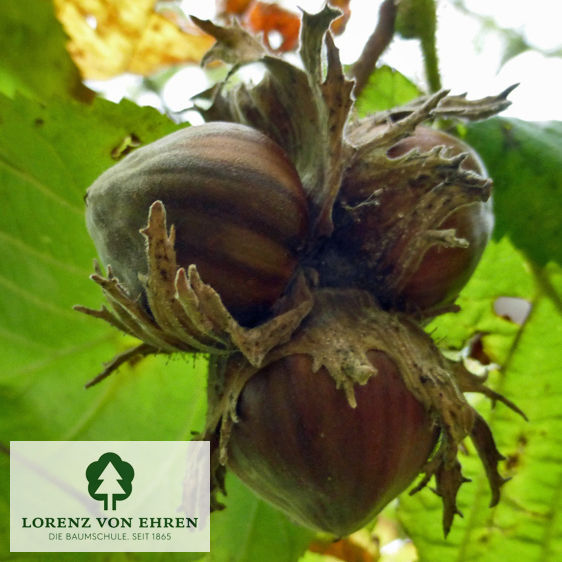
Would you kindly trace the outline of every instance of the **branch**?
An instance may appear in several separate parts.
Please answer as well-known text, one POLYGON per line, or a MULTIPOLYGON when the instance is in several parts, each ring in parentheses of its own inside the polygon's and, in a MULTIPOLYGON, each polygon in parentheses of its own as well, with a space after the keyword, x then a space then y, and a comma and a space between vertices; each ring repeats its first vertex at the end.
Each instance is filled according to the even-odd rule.
POLYGON ((392 40, 394 33, 394 25, 397 11, 396 7, 395 0, 385 0, 379 10, 379 17, 377 25, 375 29, 365 45, 361 55, 351 68, 351 74, 355 81, 354 94, 356 99, 366 85, 371 74, 374 70, 378 59, 388 46, 392 40))

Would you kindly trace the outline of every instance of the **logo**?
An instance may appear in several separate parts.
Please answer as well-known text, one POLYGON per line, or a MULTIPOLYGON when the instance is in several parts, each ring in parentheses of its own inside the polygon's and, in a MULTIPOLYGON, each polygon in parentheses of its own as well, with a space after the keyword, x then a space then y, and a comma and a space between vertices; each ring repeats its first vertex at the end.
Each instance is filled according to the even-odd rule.
POLYGON ((210 552, 210 442, 201 441, 12 441, 10 445, 10 548, 12 552, 124 552, 210 552))
POLYGON ((98 460, 89 464, 86 470, 86 477, 88 481, 88 490, 89 494, 93 499, 104 502, 104 510, 116 510, 116 503, 126 499, 131 495, 132 489, 132 482, 135 474, 132 465, 125 461, 118 455, 112 452, 108 452, 101 455, 98 460))

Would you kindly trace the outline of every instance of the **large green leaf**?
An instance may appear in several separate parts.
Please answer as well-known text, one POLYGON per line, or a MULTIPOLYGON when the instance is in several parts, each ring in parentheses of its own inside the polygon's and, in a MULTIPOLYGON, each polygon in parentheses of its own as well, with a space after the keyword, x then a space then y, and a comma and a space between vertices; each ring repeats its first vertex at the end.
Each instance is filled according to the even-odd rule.
POLYGON ((17 92, 25 93, 34 97, 49 98, 53 96, 72 97, 83 100, 91 99, 92 92, 83 85, 79 72, 72 62, 66 51, 65 45, 68 40, 60 24, 55 18, 53 2, 42 0, 3 0, 0 12, 0 92, 12 96, 17 92))
POLYGON ((560 234, 560 219, 562 215, 562 122, 531 123, 513 119, 497 118, 471 125, 468 129, 467 141, 481 153, 491 176, 495 181, 496 239, 508 235, 515 246, 526 252, 531 259, 542 266, 552 260, 562 264, 562 246, 560 234))
POLYGON ((254 495, 232 474, 228 474, 226 481, 228 495, 227 509, 214 515, 212 531, 211 553, 208 557, 209 562, 251 562, 256 561, 281 562, 293 562, 302 554, 313 536, 312 532, 294 525, 282 514, 254 495))
MULTIPOLYGON (((176 125, 156 112, 125 101, 118 105, 98 100, 88 106, 72 102, 69 97, 88 98, 64 46, 66 39, 48 1, 33 0, 32 4, 8 0, 0 10, 0 44, 4 53, 0 65, 0 90, 13 99, 0 96, 0 193, 3 211, 0 218, 0 336, 2 351, 0 359, 0 472, 1 552, 8 552, 9 507, 7 444, 12 440, 74 439, 111 440, 181 440, 202 429, 205 410, 206 361, 202 358, 156 357, 126 368, 98 387, 85 391, 82 385, 100 370, 102 361, 134 344, 106 326, 71 310, 74 303, 97 307, 102 303, 101 292, 88 278, 96 252, 86 232, 83 214, 83 196, 88 185, 133 143, 147 143, 176 129, 176 125)), ((308 534, 289 523, 284 516, 266 506, 234 479, 229 485, 231 509, 212 518, 212 560, 252 560, 256 552, 269 553, 268 559, 282 561, 294 558, 305 548, 308 534)), ((173 560, 199 558, 201 554, 21 554, 17 557, 32 560, 173 560)))

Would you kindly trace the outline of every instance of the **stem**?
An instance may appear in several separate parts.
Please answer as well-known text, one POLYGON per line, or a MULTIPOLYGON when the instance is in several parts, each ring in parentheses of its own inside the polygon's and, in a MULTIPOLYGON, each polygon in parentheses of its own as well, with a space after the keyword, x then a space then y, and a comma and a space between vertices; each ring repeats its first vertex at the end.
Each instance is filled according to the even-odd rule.
POLYGON ((385 0, 379 10, 379 18, 376 27, 366 43, 360 56, 351 69, 351 75, 355 80, 355 84, 353 92, 356 98, 357 98, 368 82, 370 76, 374 69, 379 58, 391 42, 394 34, 394 26, 397 10, 395 0, 385 0))
POLYGON ((441 90, 441 80, 438 65, 438 59, 435 38, 437 24, 436 21, 436 0, 401 0, 398 6, 398 11, 396 25, 396 30, 401 36, 407 39, 416 39, 420 40, 426 78, 430 92, 435 92, 441 90))
POLYGON ((431 93, 436 92, 442 89, 441 79, 439 69, 437 52, 434 31, 421 38, 421 45, 424 62, 426 78, 431 93))

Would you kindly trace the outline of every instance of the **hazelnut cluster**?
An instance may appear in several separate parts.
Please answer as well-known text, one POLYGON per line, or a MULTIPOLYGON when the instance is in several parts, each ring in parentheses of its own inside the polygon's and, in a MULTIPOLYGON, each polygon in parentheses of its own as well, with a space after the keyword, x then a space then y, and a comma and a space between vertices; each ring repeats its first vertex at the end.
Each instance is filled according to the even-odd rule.
POLYGON ((238 475, 249 487, 303 525, 343 537, 369 522, 385 505, 423 475, 414 491, 422 489, 433 476, 444 506, 443 525, 447 534, 457 511, 455 497, 464 479, 456 453, 464 438, 471 438, 489 476, 493 506, 499 499, 501 458, 486 422, 466 400, 463 392, 478 392, 522 412, 458 363, 445 358, 422 326, 429 318, 455 309, 455 299, 475 269, 492 231, 491 183, 477 154, 460 140, 431 126, 434 119, 482 119, 507 107, 506 93, 473 102, 443 91, 359 120, 354 116, 352 84, 345 76, 328 27, 338 12, 328 7, 315 16, 304 13, 300 52, 303 69, 274 56, 245 31, 196 20, 218 40, 206 59, 220 58, 237 65, 259 62, 267 71, 258 85, 221 83, 209 93, 207 108, 200 111, 208 123, 183 129, 135 151, 101 175, 88 190, 86 200, 87 225, 107 273, 98 268, 92 278, 101 287, 110 306, 98 310, 76 307, 141 340, 136 347, 114 358, 92 384, 135 356, 159 353, 206 353, 210 357, 207 424, 200 438, 212 441, 213 508, 220 508, 226 467, 238 475))

